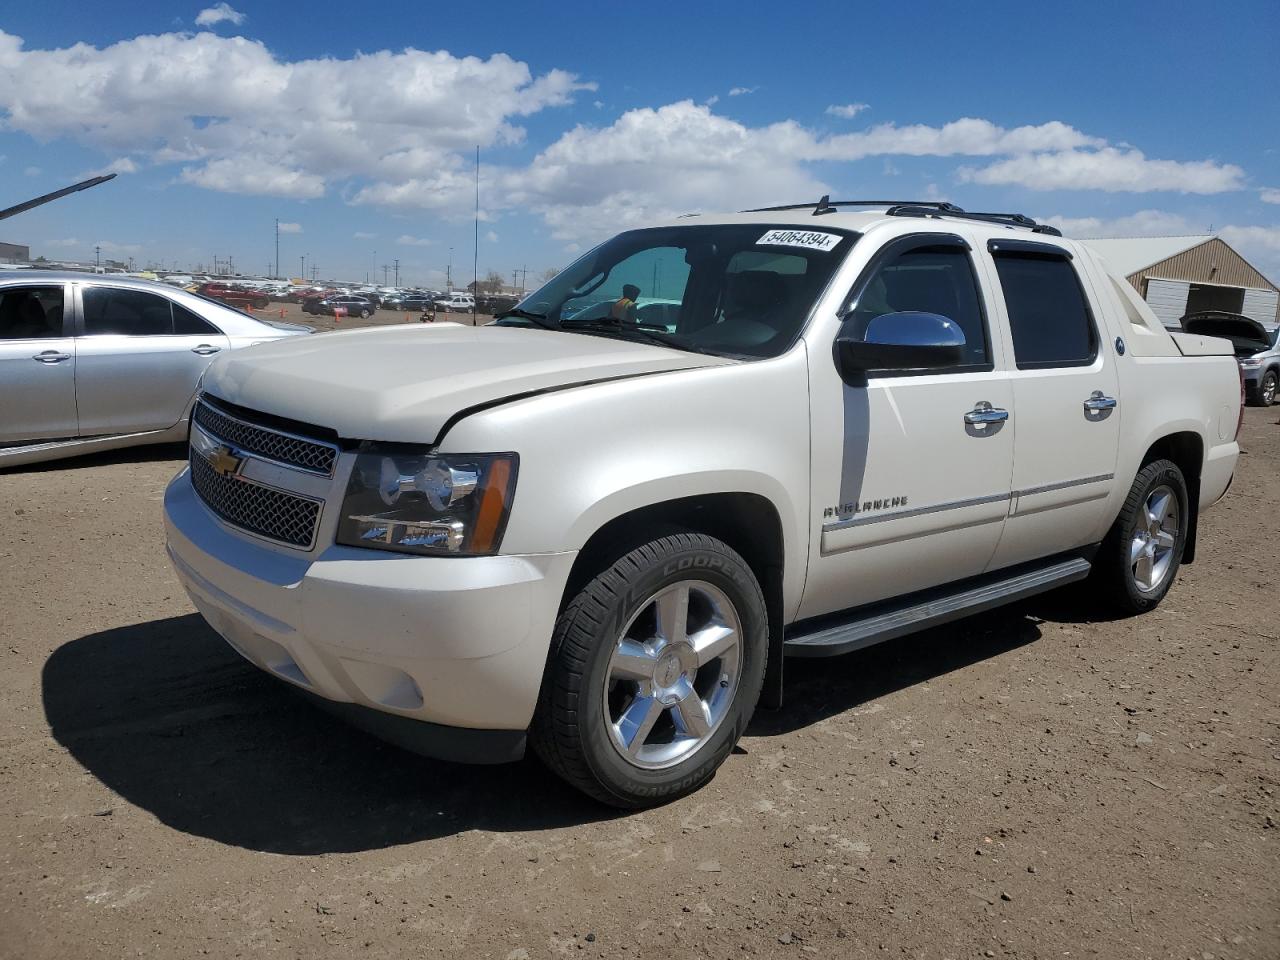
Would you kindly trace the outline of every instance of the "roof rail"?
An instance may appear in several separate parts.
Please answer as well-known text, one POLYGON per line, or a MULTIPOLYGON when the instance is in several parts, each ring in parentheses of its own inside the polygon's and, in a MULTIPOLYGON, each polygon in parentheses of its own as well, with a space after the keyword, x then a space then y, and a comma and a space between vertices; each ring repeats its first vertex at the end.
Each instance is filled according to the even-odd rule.
POLYGON ((892 216, 923 217, 940 217, 944 216, 1025 228, 1037 233, 1061 237, 1061 231, 1053 226, 1039 223, 1031 218, 1018 213, 976 212, 965 211, 959 208, 939 210, 930 205, 918 204, 902 204, 893 206, 886 210, 886 214, 892 216))
POLYGON ((815 216, 836 212, 839 207, 855 206, 890 207, 900 206, 936 208, 942 210, 959 210, 961 209, 945 201, 864 200, 830 201, 829 195, 825 195, 816 203, 800 203, 749 209, 740 212, 777 212, 813 208, 815 216))
POLYGON ((944 201, 901 201, 865 200, 831 201, 829 195, 825 195, 816 203, 801 203, 750 209, 741 212, 780 212, 813 208, 813 217, 838 212, 838 208, 863 206, 886 207, 886 214, 892 216, 925 217, 950 217, 1027 228, 1032 232, 1061 237, 1061 231, 1049 225, 1039 224, 1033 219, 1022 214, 1008 213, 969 212, 951 203, 944 201))

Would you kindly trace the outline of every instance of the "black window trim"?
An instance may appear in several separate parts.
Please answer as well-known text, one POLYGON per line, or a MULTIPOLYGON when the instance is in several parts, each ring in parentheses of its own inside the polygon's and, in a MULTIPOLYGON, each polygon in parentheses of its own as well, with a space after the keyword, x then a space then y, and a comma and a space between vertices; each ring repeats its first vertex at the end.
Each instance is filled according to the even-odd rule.
POLYGON ((0 343, 16 343, 56 339, 69 339, 74 337, 78 313, 73 304, 73 293, 68 282, 63 280, 56 280, 40 282, 24 278, 21 282, 0 284, 0 296, 15 290, 59 287, 63 288, 63 312, 61 333, 53 337, 23 338, 0 338, 0 343))
POLYGON ((76 337, 107 336, 126 336, 131 338, 160 337, 225 336, 222 330, 212 321, 187 305, 168 295, 167 291, 143 289, 132 286, 107 282, 91 281, 80 281, 75 283, 75 323, 72 335, 76 337), (168 302, 170 306, 170 329, 168 333, 154 334, 88 334, 83 306, 83 295, 89 288, 105 288, 155 296, 168 302), (175 306, 181 307, 196 316, 212 329, 208 332, 197 334, 175 332, 173 310, 175 306))
POLYGON ((1014 246, 1006 246, 1011 242, 992 240, 988 244, 1008 323, 1014 365, 1017 370, 1065 369, 1091 366, 1097 361, 1101 347, 1101 340, 1092 304, 1070 253, 1062 248, 1051 245, 1024 241, 1013 241, 1014 246), (1069 361, 1038 361, 1020 362, 1017 357, 1017 346, 1014 340, 1012 317, 999 273, 999 260, 1002 256, 1012 259, 1038 259, 1061 260, 1066 264, 1072 275, 1081 296, 1089 331, 1091 351, 1087 358, 1069 361))
POLYGON ((988 360, 984 363, 966 364, 940 368, 867 370, 867 379, 878 379, 985 372, 992 372, 995 368, 989 311, 973 254, 973 247, 965 238, 957 234, 941 232, 920 232, 902 235, 887 242, 878 250, 855 280, 840 309, 839 316, 841 324, 836 336, 840 337, 843 326, 857 301, 876 272, 889 260, 918 249, 933 247, 948 247, 962 250, 966 253, 977 297, 988 360))

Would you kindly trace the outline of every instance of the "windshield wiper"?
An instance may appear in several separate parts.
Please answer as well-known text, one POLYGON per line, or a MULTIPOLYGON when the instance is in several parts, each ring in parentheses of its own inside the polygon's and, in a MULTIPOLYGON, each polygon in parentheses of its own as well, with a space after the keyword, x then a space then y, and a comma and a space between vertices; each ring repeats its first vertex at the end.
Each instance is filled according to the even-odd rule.
POLYGON ((549 319, 546 314, 527 311, 519 308, 515 308, 504 312, 495 317, 495 321, 505 319, 510 317, 527 320, 542 328, 554 330, 560 328, 556 322, 549 319))
POLYGON ((594 320, 577 322, 568 321, 561 324, 560 329, 567 331, 584 331, 617 336, 624 339, 633 336, 655 345, 703 354, 715 355, 714 352, 695 344, 681 336, 664 331, 651 330, 637 325, 625 325, 615 322, 594 320))

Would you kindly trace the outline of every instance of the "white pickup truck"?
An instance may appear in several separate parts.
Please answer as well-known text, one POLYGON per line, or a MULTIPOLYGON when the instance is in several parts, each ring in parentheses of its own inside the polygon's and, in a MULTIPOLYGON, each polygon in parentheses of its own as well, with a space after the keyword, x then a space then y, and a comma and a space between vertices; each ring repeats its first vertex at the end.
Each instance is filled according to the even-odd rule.
POLYGON ((629 808, 694 791, 723 763, 759 704, 781 704, 784 658, 837 655, 1084 578, 1126 613, 1153 609, 1195 552, 1199 514, 1227 492, 1238 454, 1240 377, 1229 341, 1166 331, 1139 298, 1087 247, 1021 216, 967 213, 947 204, 830 203, 681 219, 621 234, 591 251, 491 326, 417 325, 333 333, 254 347, 219 359, 209 368, 191 426, 189 462, 165 496, 168 550, 181 580, 205 619, 244 657, 376 733, 430 755, 473 763, 515 760, 529 744, 558 774, 602 802, 629 808), (636 301, 679 303, 657 323, 636 319, 636 301))

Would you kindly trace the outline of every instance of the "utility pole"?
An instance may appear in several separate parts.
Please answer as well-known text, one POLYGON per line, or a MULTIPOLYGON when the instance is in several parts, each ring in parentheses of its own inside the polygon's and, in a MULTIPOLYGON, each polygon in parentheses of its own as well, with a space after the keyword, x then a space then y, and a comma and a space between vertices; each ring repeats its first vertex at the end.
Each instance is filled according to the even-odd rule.
POLYGON ((452 245, 449 249, 449 259, 446 271, 446 284, 448 292, 452 292, 451 267, 453 251, 452 245))
POLYGON ((275 217, 275 269, 273 275, 274 278, 279 279, 279 239, 280 235, 279 226, 279 219, 275 217))
POLYGON ((386 286, 388 282, 388 274, 390 269, 389 265, 383 264, 382 268, 384 275, 384 281, 383 285, 386 286))
POLYGON ((313 264, 311 270, 312 274, 312 278, 313 284, 317 279, 318 273, 318 269, 313 260, 313 264))
POLYGON ((95 266, 99 269, 101 265, 100 256, 100 246, 95 244, 95 266))
POLYGON ((394 274, 395 286, 398 287, 400 283, 399 272, 399 258, 394 259, 394 274))
POLYGON ((306 256, 305 254, 300 256, 300 269, 299 276, 305 281, 306 277, 305 262, 306 256))

